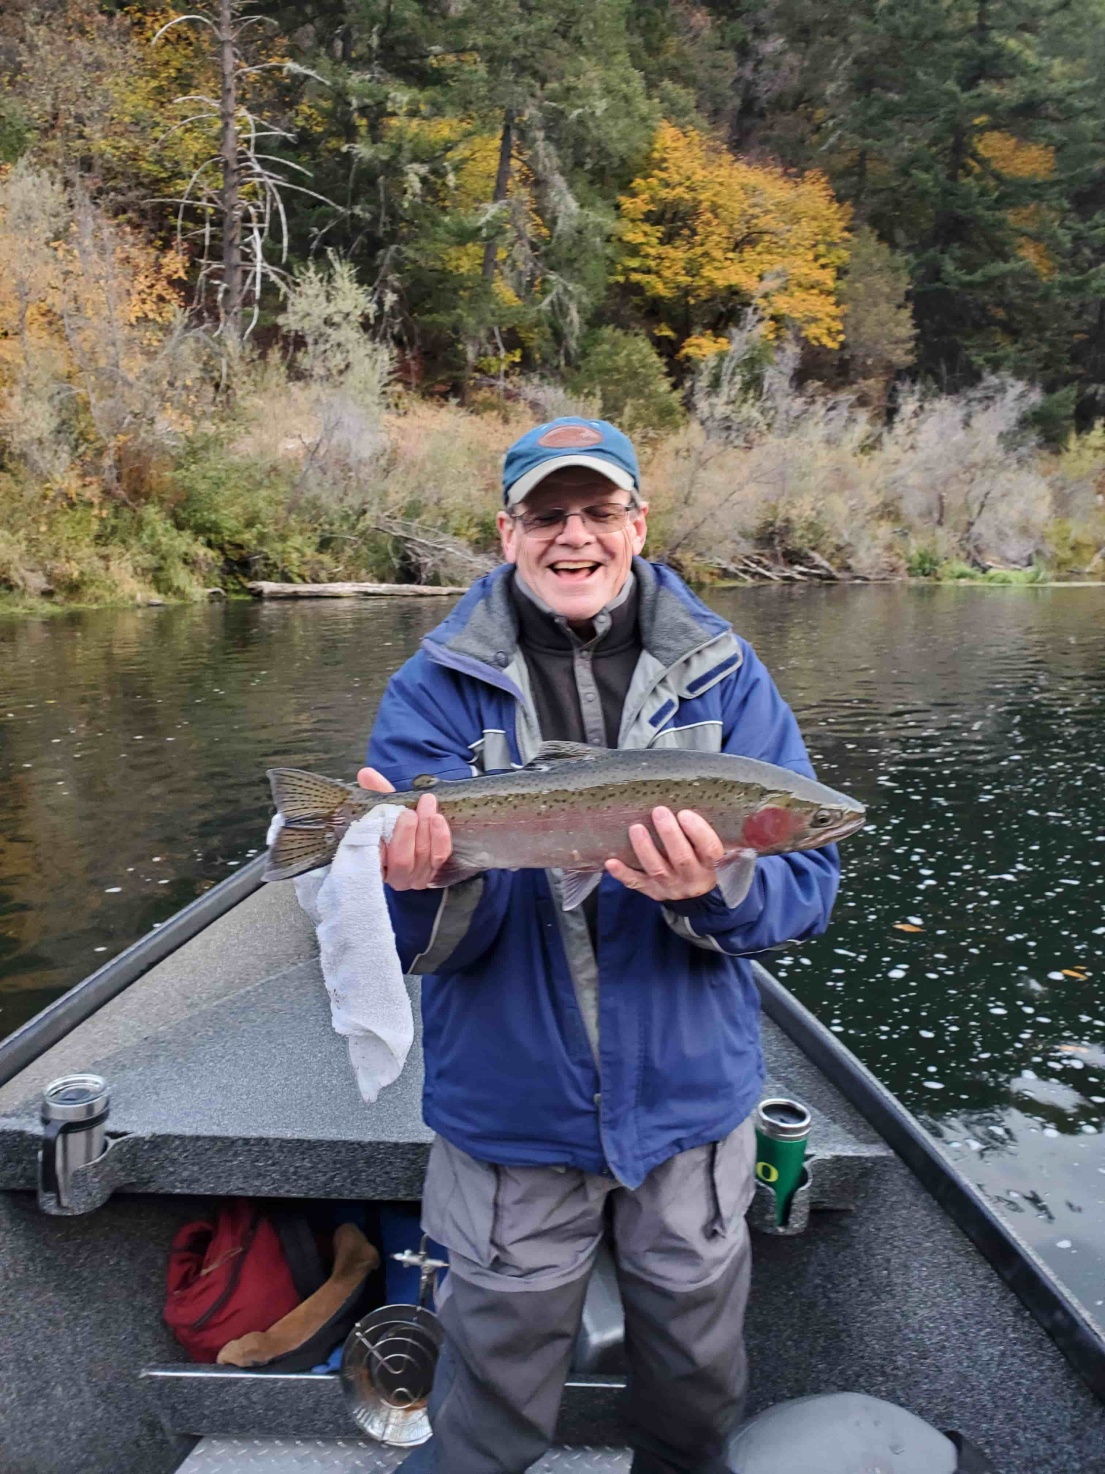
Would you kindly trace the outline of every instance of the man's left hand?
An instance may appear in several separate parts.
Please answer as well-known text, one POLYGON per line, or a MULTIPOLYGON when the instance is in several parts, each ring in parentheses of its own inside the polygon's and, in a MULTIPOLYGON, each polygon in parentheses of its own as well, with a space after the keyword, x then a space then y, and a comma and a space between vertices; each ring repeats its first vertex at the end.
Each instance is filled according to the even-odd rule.
POLYGON ((724 856, 725 848, 718 834, 702 816, 691 810, 681 810, 677 815, 665 807, 658 807, 651 812, 658 842, 643 823, 630 826, 629 838, 641 869, 636 869, 616 859, 609 859, 605 864, 606 871, 629 888, 658 901, 687 899, 707 894, 718 885, 717 866, 724 856))

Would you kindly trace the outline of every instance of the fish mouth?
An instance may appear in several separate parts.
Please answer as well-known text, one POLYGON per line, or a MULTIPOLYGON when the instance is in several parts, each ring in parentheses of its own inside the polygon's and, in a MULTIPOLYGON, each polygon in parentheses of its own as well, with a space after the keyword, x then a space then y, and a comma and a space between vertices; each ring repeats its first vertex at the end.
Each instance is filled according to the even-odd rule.
POLYGON ((850 812, 834 825, 809 832, 798 848, 805 849, 816 848, 845 839, 863 827, 867 817, 865 810, 850 812))

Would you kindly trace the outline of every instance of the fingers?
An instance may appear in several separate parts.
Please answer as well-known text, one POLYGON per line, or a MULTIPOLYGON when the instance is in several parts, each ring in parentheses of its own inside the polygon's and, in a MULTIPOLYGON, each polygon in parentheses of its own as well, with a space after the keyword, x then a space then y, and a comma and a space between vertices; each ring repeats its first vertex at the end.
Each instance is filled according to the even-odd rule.
POLYGON ((430 819, 430 842, 431 874, 435 874, 448 859, 452 851, 452 846, 450 826, 444 816, 436 813, 430 819))
POLYGON ((394 792, 394 786, 375 769, 371 767, 364 767, 357 772, 357 781, 360 786, 365 789, 378 792, 394 792))
POLYGON ((391 838, 386 847, 385 880, 396 890, 425 889, 453 851, 449 823, 438 811, 437 798, 432 794, 424 794, 419 799, 415 810, 406 810, 397 818, 391 838))
POLYGON ((641 869, 636 869, 615 858, 607 862, 606 870, 622 883, 657 900, 682 899, 702 895, 713 889, 717 882, 716 866, 724 854, 724 846, 713 828, 700 815, 685 809, 676 816, 666 807, 658 807, 651 813, 656 832, 656 839, 643 824, 631 825, 628 839, 641 869))
POLYGON ((681 831, 693 848, 699 861, 714 867, 723 857, 725 848, 721 838, 708 822, 699 814, 691 810, 681 810, 677 817, 681 831))
POLYGON ((605 870, 616 879, 628 888, 634 890, 643 890, 648 881, 648 877, 614 857, 605 862, 605 870))
POLYGON ((629 839, 641 869, 651 880, 662 881, 670 878, 671 872, 646 826, 642 824, 633 824, 629 830, 629 839))

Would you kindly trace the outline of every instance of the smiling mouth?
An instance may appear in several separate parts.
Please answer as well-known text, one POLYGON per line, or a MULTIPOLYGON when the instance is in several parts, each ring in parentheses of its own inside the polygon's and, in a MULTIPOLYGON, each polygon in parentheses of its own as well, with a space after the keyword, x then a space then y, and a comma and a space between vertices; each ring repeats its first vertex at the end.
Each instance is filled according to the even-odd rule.
POLYGON ((559 581, 573 583, 584 582, 604 565, 592 560, 566 560, 562 559, 548 565, 548 570, 556 576, 559 581))

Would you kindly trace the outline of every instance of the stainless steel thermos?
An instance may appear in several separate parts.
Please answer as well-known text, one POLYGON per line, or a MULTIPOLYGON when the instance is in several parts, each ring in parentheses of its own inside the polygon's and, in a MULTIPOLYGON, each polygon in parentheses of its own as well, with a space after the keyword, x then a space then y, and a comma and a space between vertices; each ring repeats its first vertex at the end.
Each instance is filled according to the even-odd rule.
POLYGON ((43 1133, 41 1178, 43 1190, 56 1196, 60 1207, 70 1207, 69 1190, 72 1171, 99 1159, 106 1147, 106 1126, 109 1110, 109 1091, 104 1079, 92 1074, 74 1074, 57 1079, 46 1086, 42 1107, 43 1133))

